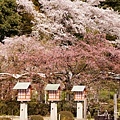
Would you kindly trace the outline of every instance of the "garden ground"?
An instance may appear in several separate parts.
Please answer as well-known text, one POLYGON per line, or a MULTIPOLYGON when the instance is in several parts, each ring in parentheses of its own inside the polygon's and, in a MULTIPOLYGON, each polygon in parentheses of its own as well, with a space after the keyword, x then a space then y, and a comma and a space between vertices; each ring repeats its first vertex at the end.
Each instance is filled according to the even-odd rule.
MULTIPOLYGON (((11 120, 20 120, 19 117, 20 116, 4 116, 7 117, 11 118, 11 120)), ((44 120, 50 120, 50 117, 44 117, 44 120)), ((82 120, 86 120, 84 119, 79 119, 82 120)), ((75 120, 79 120, 77 119, 75 118, 75 120)), ((2 115, 1 117, 3 117, 2 115)))

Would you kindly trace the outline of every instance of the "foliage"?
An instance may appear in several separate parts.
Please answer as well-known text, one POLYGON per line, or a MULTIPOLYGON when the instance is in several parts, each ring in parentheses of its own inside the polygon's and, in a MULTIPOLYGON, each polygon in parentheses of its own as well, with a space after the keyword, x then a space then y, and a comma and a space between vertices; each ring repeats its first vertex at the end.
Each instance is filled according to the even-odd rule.
POLYGON ((100 104, 96 102, 92 101, 91 101, 88 107, 88 111, 89 111, 92 117, 96 116, 100 107, 100 104))
POLYGON ((21 23, 22 23, 20 27, 20 34, 19 32, 20 35, 27 34, 29 35, 32 31, 33 24, 34 18, 34 17, 30 11, 28 12, 25 10, 27 9, 24 4, 20 5, 22 4, 18 4, 17 8, 18 12, 21 17, 21 23))
MULTIPOLYGON (((35 24, 33 28, 34 29, 41 32, 41 31, 48 35, 49 33, 50 35, 52 34, 54 38, 56 38, 60 39, 64 36, 67 37, 71 35, 74 36, 79 39, 83 38, 84 34, 87 32, 86 28, 88 28, 97 31, 107 33, 118 36, 119 39, 119 27, 120 27, 118 23, 120 22, 119 19, 119 15, 113 11, 109 10, 100 9, 97 7, 90 6, 90 5, 84 2, 80 1, 63 0, 58 3, 58 0, 50 1, 39 0, 39 4, 40 3, 42 7, 41 10, 45 12, 41 14, 41 12, 39 15, 38 11, 34 11, 33 14, 38 16, 39 17, 35 18, 35 24)), ((37 0, 33 0, 36 2, 37 2, 37 0)))
POLYGON ((35 5, 35 9, 39 11, 41 10, 39 9, 43 7, 42 6, 39 2, 38 0, 32 0, 33 4, 35 5))
MULTIPOLYGON (((102 69, 106 70, 113 69, 113 70, 117 69, 117 70, 115 71, 119 71, 117 68, 117 64, 119 66, 119 50, 116 49, 116 50, 108 43, 102 35, 98 34, 95 37, 93 34, 89 34, 84 37, 84 41, 79 41, 75 43, 77 45, 73 46, 67 46, 70 48, 66 49, 62 49, 61 47, 54 47, 54 42, 53 45, 50 43, 48 44, 51 44, 51 47, 43 47, 42 50, 40 45, 40 48, 39 45, 41 44, 38 44, 38 49, 34 48, 33 49, 35 50, 30 52, 24 51, 24 53, 18 53, 19 55, 19 61, 21 61, 21 62, 26 60, 30 64, 29 66, 33 65, 36 66, 40 66, 40 68, 38 68, 43 70, 41 71, 46 71, 46 67, 49 72, 56 71, 56 70, 60 71, 66 67, 70 68, 68 70, 72 71, 75 74, 79 74, 77 73, 81 72, 86 69, 86 70, 90 68, 102 69), (108 53, 110 53, 110 55, 105 55, 108 53), (41 50, 39 52, 39 48, 41 50), (39 58, 37 57, 39 54, 39 58), (102 66, 100 65, 103 64, 102 66), (99 48, 99 52, 98 50, 99 48), (64 58, 64 62, 63 60, 64 58), (115 62, 116 64, 114 64, 115 62), (104 69, 103 67, 104 65, 104 69), (101 57, 102 56, 104 57, 101 57), (49 62, 50 61, 52 62, 49 62)), ((27 44, 30 45, 30 44, 31 43, 27 44)), ((35 43, 34 46, 36 46, 35 43)), ((24 68, 24 65, 23 66, 24 68)))
MULTIPOLYGON (((118 112, 120 112, 120 98, 116 99, 119 101, 117 101, 118 105, 117 103, 118 107, 117 105, 118 109, 118 112)), ((119 116, 120 118, 120 113, 119 116)))
MULTIPOLYGON (((106 9, 108 10, 101 9, 97 7, 94 7, 90 5, 85 2, 72 0, 61 0, 58 4, 58 0, 54 0, 54 2, 50 0, 38 0, 33 0, 33 1, 33 3, 29 1, 30 0, 26 0, 27 2, 25 4, 24 0, 18 2, 20 3, 18 4, 26 6, 25 7, 27 12, 33 14, 35 18, 34 23, 33 29, 35 33, 34 35, 37 37, 41 36, 41 32, 43 34, 42 36, 46 34, 48 36, 52 36, 51 38, 53 39, 58 38, 56 39, 60 39, 63 37, 69 37, 69 36, 73 37, 73 36, 79 39, 83 38, 84 34, 87 32, 86 28, 87 28, 98 31, 104 33, 102 32, 109 34, 107 33, 118 36, 118 38, 120 38, 119 34, 120 30, 119 31, 120 25, 117 23, 120 23, 119 16, 119 14, 111 10, 106 9), (39 13, 38 10, 34 10, 34 6, 33 4, 34 2, 36 8, 36 5, 37 7, 39 3, 41 8, 39 13)), ((98 2, 100 0, 96 1, 98 2)), ((82 0, 84 1, 86 0, 82 0)))
POLYGON ((30 120, 44 120, 42 116, 40 115, 32 115, 31 117, 30 115, 30 120))
POLYGON ((21 23, 20 34, 19 32, 20 35, 27 34, 29 35, 32 31, 32 26, 34 25, 30 22, 34 19, 33 17, 30 13, 24 12, 23 11, 18 13, 20 14, 22 18, 21 19, 22 25, 21 23))
MULTIPOLYGON (((22 12, 18 11, 20 12, 17 12, 17 7, 18 7, 15 0, 4 0, 0 1, 0 41, 2 41, 6 35, 6 37, 11 37, 15 35, 17 35, 30 34, 32 31, 32 25, 31 20, 33 20, 33 16, 29 13, 26 12, 22 10, 22 12)), ((24 9, 24 7, 21 7, 21 9, 24 9)))
POLYGON ((0 111, 1 109, 0 113, 1 115, 6 114, 7 105, 3 102, 1 102, 0 105, 0 111))
POLYGON ((58 103, 58 112, 63 111, 67 111, 71 112, 75 117, 76 115, 76 108, 77 110, 76 105, 74 102, 75 101, 68 101, 64 100, 66 101, 62 101, 58 103))
POLYGON ((74 120, 73 114, 71 112, 67 111, 62 111, 58 113, 58 117, 60 114, 60 120, 74 120))
POLYGON ((19 102, 15 101, 6 101, 5 103, 7 106, 6 113, 4 114, 9 115, 19 115, 20 111, 19 113, 19 102))
MULTIPOLYGON (((107 102, 111 95, 110 96, 111 92, 108 90, 101 90, 99 93, 99 95, 100 101, 105 102, 107 102)), ((112 95, 113 95, 113 94, 112 93, 112 95)))
POLYGON ((19 103, 15 101, 0 101, 0 115, 19 115, 19 103))
POLYGON ((46 104, 38 102, 29 102, 28 105, 29 106, 28 109, 29 115, 39 115, 37 114, 44 116, 48 114, 50 107, 48 104, 46 104))
MULTIPOLYGON (((58 5, 57 1, 52 2, 50 1, 43 1, 33 0, 32 2, 28 1, 26 1, 26 3, 18 1, 19 6, 24 6, 25 11, 23 11, 23 20, 22 22, 21 20, 22 26, 18 27, 23 29, 18 32, 26 33, 24 32, 30 33, 31 31, 32 24, 30 23, 29 14, 33 14, 34 18, 35 17, 33 29, 34 31, 38 32, 41 37, 40 38, 44 36, 49 37, 59 36, 63 36, 64 35, 68 37, 69 36, 68 32, 69 33, 72 35, 73 35, 79 39, 83 38, 84 33, 88 30, 85 29, 88 28, 93 29, 101 32, 104 28, 104 30, 107 34, 109 33, 116 36, 119 35, 119 29, 119 24, 115 24, 118 23, 119 23, 119 16, 116 14, 111 11, 107 11, 100 9, 92 7, 91 7, 83 2, 80 2, 81 6, 79 10, 79 4, 74 1, 75 2, 67 1, 61 1, 58 5), (47 18, 45 18, 45 15, 41 13, 38 13, 38 11, 35 11, 33 7, 33 3, 36 7, 41 6, 42 6, 41 10, 45 11, 46 15, 48 15, 49 20, 49 22, 47 18), (74 7, 72 7, 76 10, 68 9, 71 7, 68 5, 74 5, 74 7), (83 18, 84 16, 89 18, 84 18, 85 19, 83 22, 82 20, 83 18), (60 13, 59 8, 62 9, 60 13), (111 21, 113 17, 114 19, 115 20, 111 21), (82 24, 78 22, 80 22, 81 20, 82 22, 82 24), (84 11, 84 8, 88 8, 86 9, 84 11), (87 12, 88 10, 90 12, 88 13, 87 12), (26 13, 28 14, 26 17, 26 13), (80 17, 76 17, 76 15, 78 16, 80 17), (116 27, 116 31, 114 31, 115 29, 116 27), (80 15, 83 14, 83 16, 80 15), (24 19, 25 16, 26 19, 24 19), (53 21, 55 21, 55 22, 51 22, 53 21), (86 16, 87 13, 88 15, 86 16), (103 17, 98 17, 101 16, 103 17), (116 23, 114 22, 117 21, 116 23), (78 26, 80 25, 81 27, 78 26), (83 5, 83 9, 82 7, 83 5), (49 8, 50 6, 50 10, 49 8), (104 24, 105 22, 105 26, 104 24)), ((111 4, 114 5, 116 4, 111 4)))
MULTIPOLYGON (((2 22, 6 24, 0 24, 3 28, 4 28, 4 31, 0 30, 2 37, 7 36, 11 36, 16 34, 20 35, 25 33, 33 35, 38 34, 34 37, 19 36, 7 38, 5 40, 5 45, 0 44, 0 72, 7 72, 13 74, 17 74, 28 73, 28 75, 22 77, 16 80, 21 81, 35 81, 33 85, 33 89, 39 93, 43 93, 44 88, 46 83, 60 83, 63 90, 71 90, 73 85, 86 85, 90 91, 89 100, 90 104, 89 105, 91 116, 97 115, 97 111, 100 107, 102 112, 107 108, 112 114, 112 103, 113 95, 118 88, 118 82, 112 82, 115 78, 109 77, 108 73, 111 72, 118 74, 120 73, 120 50, 111 45, 108 40, 115 40, 120 38, 120 23, 119 15, 118 13, 108 9, 104 10, 90 5, 81 1, 59 0, 61 1, 55 0, 33 0, 33 2, 26 0, 18 0, 19 8, 24 10, 19 12, 20 16, 18 14, 16 9, 17 9, 15 2, 7 0, 2 0, 0 3, 0 23, 2 22), (41 10, 45 11, 43 12, 34 9, 35 6, 39 7, 39 3, 42 7, 41 10), (40 77, 40 72, 46 76, 44 77, 40 77), (14 31, 8 31, 15 27, 14 31), (34 25, 33 27, 31 23, 31 19, 34 25), (38 41, 38 35, 41 40, 38 41), (15 22, 14 26, 11 21, 15 22), (6 6, 10 4, 10 8, 6 6), (109 85, 107 81, 111 81, 109 85), (8 21, 10 18, 10 22, 8 21), (34 30, 32 33, 32 29, 34 30), (35 74, 37 74, 35 78, 35 74)), ((1 83, 5 85, 2 88, 0 93, 1 97, 4 96, 4 98, 2 98, 8 102, 1 102, 0 105, 1 114, 12 114, 13 109, 13 114, 18 115, 19 113, 18 104, 7 100, 11 100, 12 95, 16 95, 11 92, 9 92, 12 88, 16 81, 12 76, 8 76, 2 75, 1 83)), ((32 99, 28 106, 29 115, 47 115, 50 108, 50 106, 41 103, 36 100, 38 99, 32 99)), ((76 106, 72 102, 68 103, 63 99, 62 103, 59 104, 59 111, 64 110, 70 110, 73 114, 76 106)), ((13 99, 17 99, 14 96, 13 99)))
MULTIPOLYGON (((16 101, 0 101, 0 115, 17 115, 18 116, 20 112, 19 109, 19 105, 20 103, 16 101)), ((48 114, 49 114, 50 106, 47 104, 42 103, 38 102, 29 102, 28 105, 28 111, 29 115, 40 115, 44 116, 48 114)))
POLYGON ((101 2, 101 6, 103 6, 103 8, 112 7, 115 11, 119 11, 120 13, 120 1, 118 0, 106 0, 101 2))
POLYGON ((88 112, 87 117, 88 120, 91 120, 91 114, 92 113, 88 112))
MULTIPOLYGON (((97 34, 89 33, 85 35, 84 36, 83 40, 79 40, 79 41, 73 38, 69 38, 69 41, 73 44, 71 45, 66 45, 68 46, 61 45, 61 41, 53 40, 47 41, 46 44, 42 44, 40 41, 36 41, 36 39, 29 37, 24 36, 11 38, 10 40, 6 38, 5 46, 1 45, 1 55, 0 59, 1 61, 1 71, 3 72, 14 73, 28 73, 28 75, 26 75, 21 78, 18 79, 21 80, 25 79, 35 81, 36 79, 36 90, 39 94, 39 91, 43 92, 45 83, 61 83, 62 85, 62 89, 64 89, 71 90, 71 89, 74 84, 78 84, 89 85, 88 83, 93 81, 94 79, 104 81, 102 80, 107 80, 107 74, 110 70, 111 71, 115 73, 119 73, 120 71, 119 66, 120 68, 120 51, 112 46, 105 38, 106 38, 105 34, 97 34), (38 74, 34 77, 36 73, 40 73, 39 72, 43 73, 46 77, 42 77, 38 74), (40 88, 38 87, 39 85, 38 81, 42 81, 40 83, 40 88), (105 73, 101 75, 101 71, 105 73), (4 54, 2 51, 6 51, 4 54)), ((9 94, 9 85, 13 84, 16 80, 12 78, 14 77, 4 75, 4 77, 8 77, 7 82, 7 84, 4 82, 2 83, 6 84, 3 89, 4 97, 4 99, 11 98, 12 95, 9 94)), ((62 43, 68 41, 68 39, 64 39, 62 43)), ((110 85, 111 87, 114 85, 110 85)), ((114 91, 114 89, 111 90, 114 91)))
POLYGON ((88 96, 88 110, 91 114, 92 117, 97 115, 99 110, 100 115, 101 113, 102 115, 105 111, 106 110, 107 110, 109 114, 113 115, 114 107, 113 109, 114 105, 113 100, 114 94, 118 91, 116 91, 118 87, 119 90, 119 86, 116 85, 118 84, 114 81, 108 80, 110 81, 106 80, 101 80, 99 81, 95 81, 95 83, 90 84, 90 86, 94 86, 93 87, 96 92, 91 91, 93 90, 89 91, 89 92, 87 96, 88 96), (93 96, 93 98, 89 96, 90 92, 93 96))
POLYGON ((5 36, 10 36, 8 37, 15 35, 19 33, 19 31, 21 24, 21 17, 17 12, 17 5, 15 0, 0 0, 0 41, 4 39, 5 36))
POLYGON ((117 38, 117 36, 116 35, 106 34, 106 39, 111 41, 115 41, 117 38))

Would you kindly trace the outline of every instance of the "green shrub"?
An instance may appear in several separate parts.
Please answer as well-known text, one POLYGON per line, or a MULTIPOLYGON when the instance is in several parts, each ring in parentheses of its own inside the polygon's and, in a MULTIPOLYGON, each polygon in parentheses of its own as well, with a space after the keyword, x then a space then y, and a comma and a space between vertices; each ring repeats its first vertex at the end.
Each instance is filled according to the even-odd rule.
POLYGON ((10 120, 12 119, 8 118, 2 117, 4 118, 0 118, 0 120, 10 120))
POLYGON ((71 112, 67 111, 62 111, 58 113, 58 118, 60 114, 60 120, 74 120, 73 114, 71 112))
POLYGON ((31 117, 30 115, 30 120, 44 120, 42 116, 40 115, 32 115, 31 117))
POLYGON ((117 37, 116 35, 106 34, 106 39, 110 41, 114 41, 118 38, 117 37))
POLYGON ((39 115, 44 116, 48 114, 49 114, 50 109, 49 111, 50 107, 50 105, 38 102, 29 102, 28 105, 28 111, 29 115, 39 115))
POLYGON ((19 114, 19 110, 20 112, 19 107, 19 102, 12 100, 7 100, 5 101, 0 101, 0 115, 17 115, 18 117, 19 114))

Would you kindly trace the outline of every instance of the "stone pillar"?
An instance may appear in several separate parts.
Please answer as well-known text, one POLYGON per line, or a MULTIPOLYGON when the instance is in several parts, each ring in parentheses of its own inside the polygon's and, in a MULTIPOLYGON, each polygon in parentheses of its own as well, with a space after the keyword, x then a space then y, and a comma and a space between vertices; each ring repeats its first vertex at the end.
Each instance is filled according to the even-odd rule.
POLYGON ((117 94, 114 94, 114 120, 117 120, 117 94))
POLYGON ((22 102, 21 104, 20 102, 20 120, 28 120, 27 107, 27 103, 22 102))
POLYGON ((78 102, 80 103, 77 103, 77 119, 83 119, 83 107, 82 103, 78 102))
POLYGON ((57 120, 57 104, 55 103, 51 103, 51 109, 50 120, 57 120))
POLYGON ((84 119, 86 119, 86 115, 87 107, 87 99, 85 97, 84 102, 84 119))

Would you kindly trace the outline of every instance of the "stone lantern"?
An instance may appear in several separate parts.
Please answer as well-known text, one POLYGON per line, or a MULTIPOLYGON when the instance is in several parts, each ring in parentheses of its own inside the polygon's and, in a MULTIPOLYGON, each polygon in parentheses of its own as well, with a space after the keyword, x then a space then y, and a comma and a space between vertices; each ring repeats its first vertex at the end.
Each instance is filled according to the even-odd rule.
POLYGON ((83 110, 84 112, 84 118, 86 118, 86 87, 84 86, 73 86, 72 90, 70 90, 74 92, 74 101, 77 101, 77 119, 83 119, 83 110), (84 109, 83 106, 83 102, 84 104, 84 109))
POLYGON ((50 120, 57 120, 57 103, 55 102, 60 101, 60 84, 47 84, 46 88, 45 86, 45 91, 47 91, 48 95, 48 101, 51 101, 51 107, 50 116, 50 120))
POLYGON ((20 105, 20 120, 28 120, 27 107, 27 103, 26 102, 31 100, 31 83, 29 82, 17 82, 17 83, 14 87, 13 89, 17 90, 18 94, 17 98, 18 99, 16 100, 21 102, 20 105))

